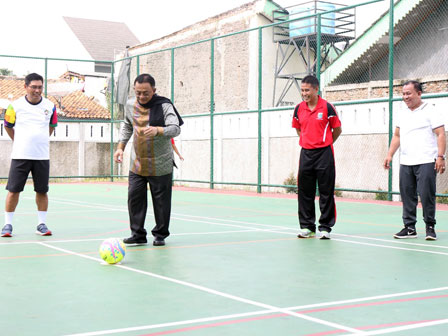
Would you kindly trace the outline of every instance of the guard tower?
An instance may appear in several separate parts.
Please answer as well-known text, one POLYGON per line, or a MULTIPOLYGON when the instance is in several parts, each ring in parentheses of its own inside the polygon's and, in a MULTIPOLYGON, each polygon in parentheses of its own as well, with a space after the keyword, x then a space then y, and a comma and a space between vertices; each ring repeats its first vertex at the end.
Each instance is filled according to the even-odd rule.
POLYGON ((317 54, 321 54, 321 70, 323 70, 349 45, 349 41, 355 38, 355 8, 343 10, 344 5, 314 0, 273 11, 274 23, 281 23, 273 27, 273 40, 277 45, 274 80, 273 106, 282 106, 295 104, 291 90, 300 94, 300 81, 307 75, 316 75, 317 67, 317 54), (318 32, 317 13, 326 13, 321 15, 321 43, 317 46, 318 32), (291 22, 282 23, 289 20, 296 20, 291 22))

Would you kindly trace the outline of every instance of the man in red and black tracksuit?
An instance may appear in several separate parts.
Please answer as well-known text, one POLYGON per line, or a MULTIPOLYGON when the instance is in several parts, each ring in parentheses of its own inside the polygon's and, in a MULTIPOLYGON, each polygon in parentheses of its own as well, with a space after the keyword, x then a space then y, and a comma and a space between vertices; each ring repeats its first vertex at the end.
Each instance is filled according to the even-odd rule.
POLYGON ((335 224, 336 218, 336 210, 334 197, 335 179, 335 165, 333 144, 342 132, 341 123, 334 107, 318 95, 319 89, 319 82, 316 77, 309 75, 304 78, 301 83, 301 92, 303 101, 295 107, 292 124, 300 138, 299 143, 302 148, 299 162, 298 185, 299 220, 301 231, 297 237, 302 238, 310 238, 315 236, 316 228, 315 217, 315 209, 316 181, 317 181, 320 196, 319 201, 321 215, 319 219, 320 239, 329 239, 332 228, 335 224))

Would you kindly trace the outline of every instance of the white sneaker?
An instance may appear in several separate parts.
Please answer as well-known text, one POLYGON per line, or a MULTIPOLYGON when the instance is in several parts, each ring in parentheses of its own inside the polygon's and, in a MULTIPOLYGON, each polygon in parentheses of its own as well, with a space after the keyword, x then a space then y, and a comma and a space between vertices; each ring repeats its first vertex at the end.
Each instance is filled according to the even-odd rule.
POLYGON ((320 234, 319 239, 330 239, 330 233, 326 231, 321 231, 320 234))
POLYGON ((297 237, 300 238, 314 238, 315 236, 315 232, 312 231, 308 229, 304 229, 300 231, 297 237))

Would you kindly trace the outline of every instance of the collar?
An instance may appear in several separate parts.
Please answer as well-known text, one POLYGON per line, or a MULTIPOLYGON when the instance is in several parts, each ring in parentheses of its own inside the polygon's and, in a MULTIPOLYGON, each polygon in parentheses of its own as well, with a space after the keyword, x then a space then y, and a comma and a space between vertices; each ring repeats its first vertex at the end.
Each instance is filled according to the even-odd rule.
POLYGON ((406 105, 406 109, 411 112, 416 112, 424 109, 428 104, 427 102, 422 102, 422 104, 418 107, 416 109, 412 110, 408 107, 406 105))
POLYGON ((25 99, 29 104, 34 105, 38 105, 42 102, 43 98, 42 96, 40 100, 40 101, 36 103, 33 103, 28 100, 26 94, 25 97, 24 95, 25 99))
POLYGON ((316 110, 321 104, 322 102, 322 97, 321 99, 320 95, 318 95, 318 99, 315 107, 313 108, 315 109, 310 109, 310 108, 307 102, 305 102, 305 105, 307 109, 308 110, 312 112, 316 110))

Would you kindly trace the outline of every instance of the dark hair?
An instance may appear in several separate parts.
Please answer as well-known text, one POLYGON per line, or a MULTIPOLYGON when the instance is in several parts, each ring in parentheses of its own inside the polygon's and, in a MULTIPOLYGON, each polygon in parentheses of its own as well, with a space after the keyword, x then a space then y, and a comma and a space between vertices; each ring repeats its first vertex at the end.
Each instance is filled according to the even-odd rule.
POLYGON ((311 75, 307 75, 302 79, 302 83, 309 84, 310 84, 315 88, 319 87, 319 81, 315 76, 311 75))
POLYGON ((137 76, 134 82, 134 86, 137 82, 140 83, 149 83, 154 89, 155 85, 155 79, 149 74, 139 74, 141 75, 137 76))
POLYGON ((28 86, 31 82, 32 81, 41 81, 43 83, 44 81, 42 76, 36 73, 30 73, 32 74, 28 74, 25 78, 25 85, 28 86))
POLYGON ((420 82, 413 80, 408 80, 410 81, 406 81, 403 85, 404 86, 412 84, 414 88, 417 92, 423 92, 422 84, 420 82))

